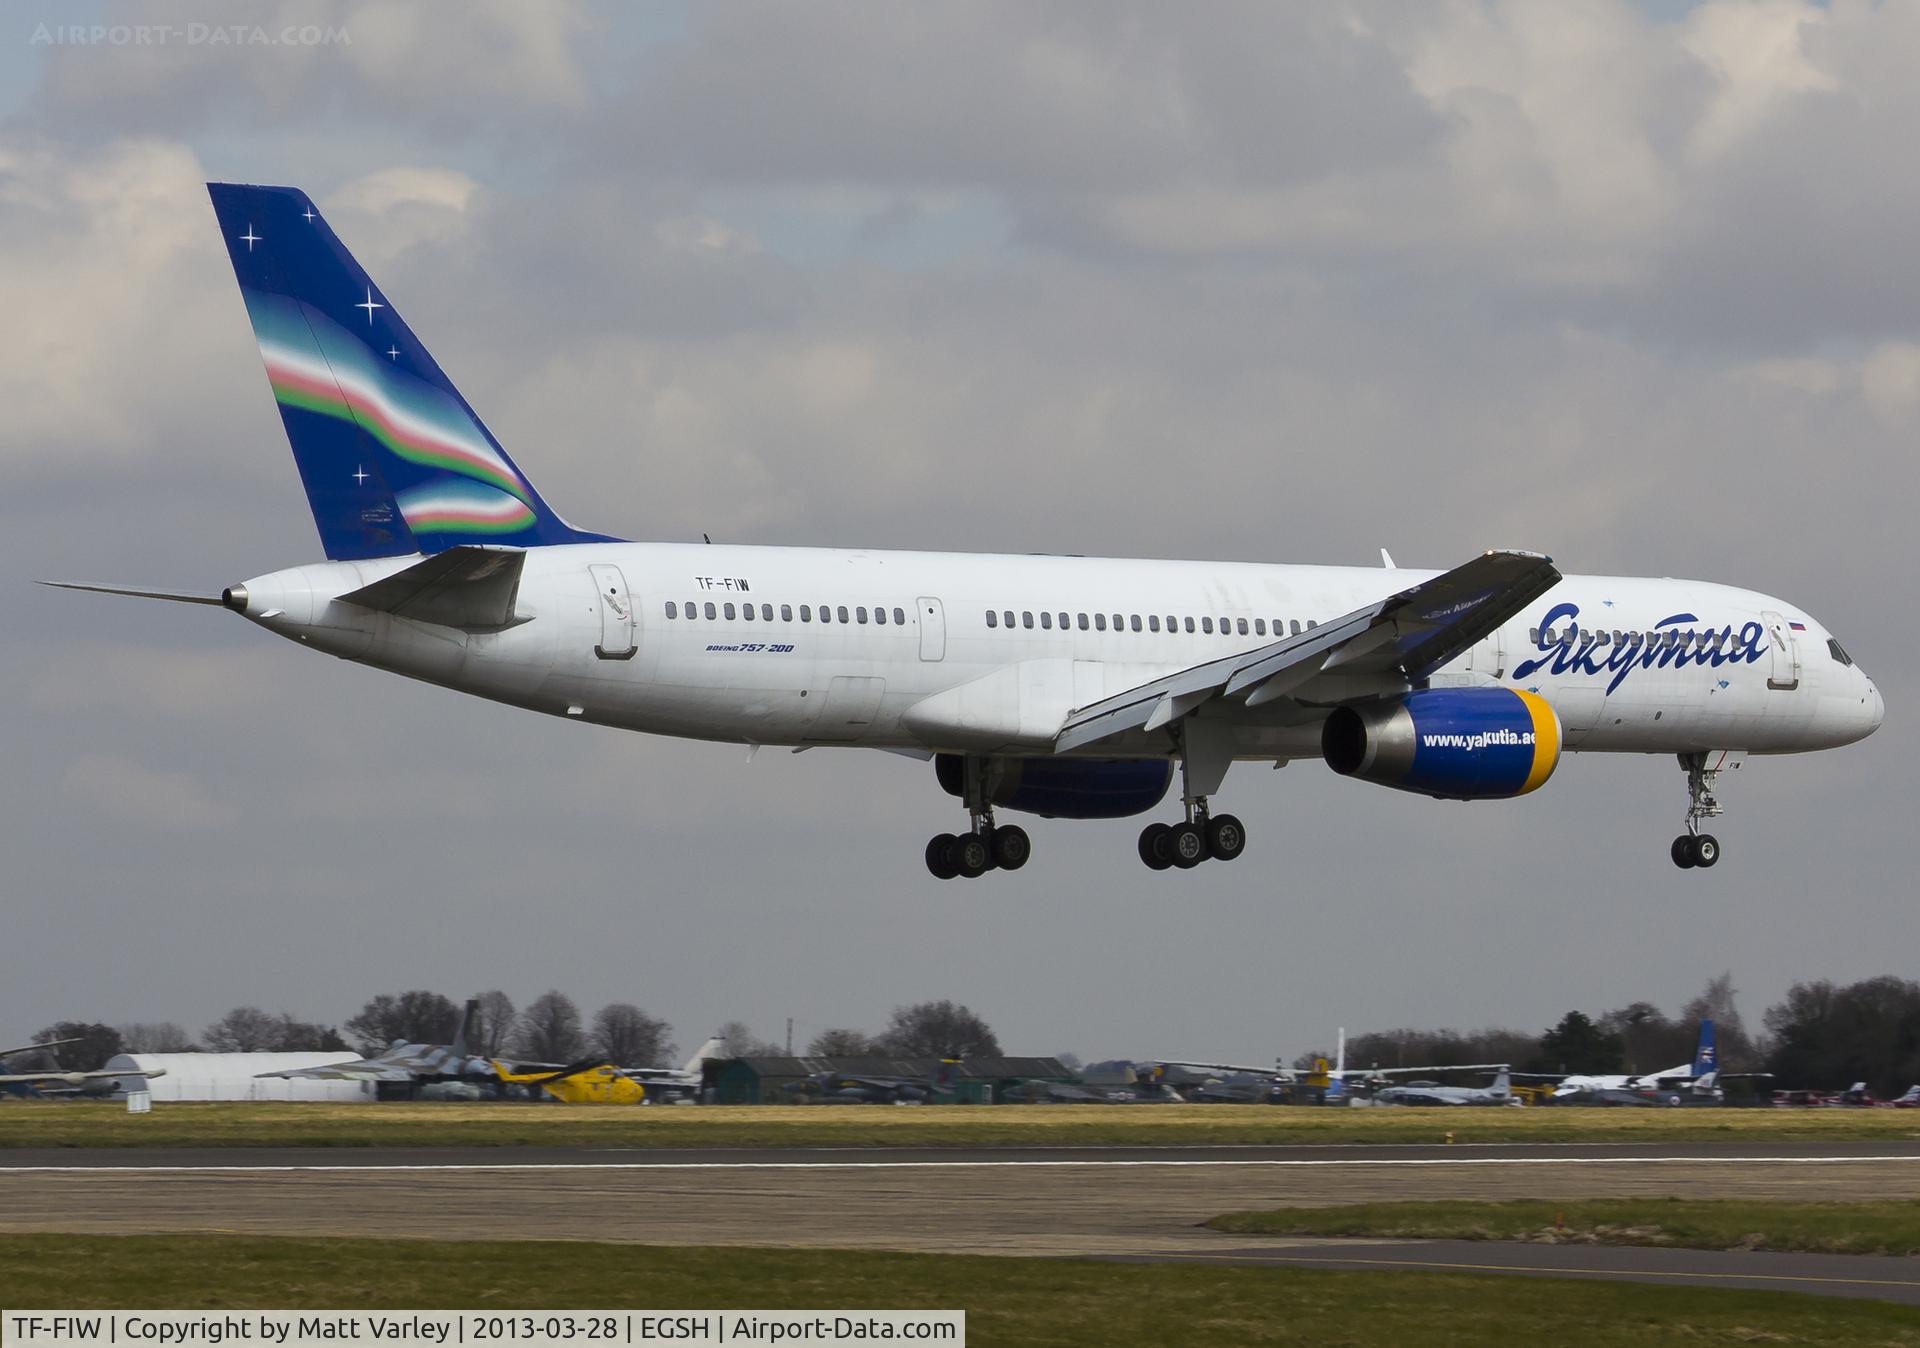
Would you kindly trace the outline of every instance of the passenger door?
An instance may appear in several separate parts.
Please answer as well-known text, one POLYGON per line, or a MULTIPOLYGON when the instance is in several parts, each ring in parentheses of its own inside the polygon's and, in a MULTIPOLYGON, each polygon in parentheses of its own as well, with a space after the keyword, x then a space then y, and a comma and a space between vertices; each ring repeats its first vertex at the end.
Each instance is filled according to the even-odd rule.
POLYGON ((619 567, 609 564, 593 564, 588 568, 596 588, 600 619, 600 639, 594 649, 597 657, 609 660, 629 660, 637 653, 635 614, 624 577, 619 567))
POLYGON ((920 634, 920 660, 928 662, 937 662, 943 660, 946 641, 943 601, 936 597, 921 597, 917 600, 920 634))
POLYGON ((1800 677, 1800 662, 1796 640, 1787 620, 1779 613, 1769 611, 1762 614, 1769 640, 1771 663, 1768 685, 1769 689, 1783 691, 1797 689, 1800 677))

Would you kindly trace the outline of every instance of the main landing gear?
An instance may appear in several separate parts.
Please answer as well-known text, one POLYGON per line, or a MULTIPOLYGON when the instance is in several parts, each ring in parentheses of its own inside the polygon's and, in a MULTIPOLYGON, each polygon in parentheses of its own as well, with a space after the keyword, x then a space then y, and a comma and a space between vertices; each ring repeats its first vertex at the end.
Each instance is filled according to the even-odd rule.
POLYGON ((927 843, 925 859, 929 872, 938 879, 975 878, 992 869, 1017 870, 1030 859, 1032 847, 1028 833, 1017 825, 995 826, 991 803, 986 798, 984 761, 969 755, 965 760, 963 797, 971 817, 971 828, 966 834, 937 834, 927 843))
POLYGON ((1172 868, 1189 869, 1208 859, 1233 860, 1243 852, 1247 835, 1240 820, 1231 814, 1208 816, 1205 799, 1190 803, 1188 822, 1175 825, 1151 823, 1141 833, 1138 843, 1139 858, 1149 867, 1156 870, 1172 868))
POLYGON ((1714 793, 1720 766, 1708 767, 1710 758, 1717 764, 1724 761, 1720 756, 1703 753, 1686 753, 1678 756, 1680 764, 1687 774, 1689 801, 1687 816, 1687 832, 1675 838, 1670 849, 1671 860, 1680 869, 1711 868, 1720 859, 1721 851, 1717 837, 1698 831, 1701 821, 1721 815, 1724 811, 1714 793))
POLYGON ((1189 869, 1208 859, 1234 860, 1244 851, 1247 835, 1242 822, 1233 814, 1210 815, 1208 796, 1221 785, 1232 757, 1231 732, 1210 722, 1189 717, 1174 731, 1182 770, 1182 793, 1187 819, 1178 825, 1150 824, 1141 832, 1137 845, 1141 860, 1152 870, 1189 869))

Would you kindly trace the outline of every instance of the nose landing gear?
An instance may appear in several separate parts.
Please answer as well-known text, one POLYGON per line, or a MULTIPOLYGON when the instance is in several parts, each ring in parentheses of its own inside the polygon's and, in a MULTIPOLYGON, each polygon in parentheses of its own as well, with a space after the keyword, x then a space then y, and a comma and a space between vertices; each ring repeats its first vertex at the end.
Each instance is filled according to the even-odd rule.
POLYGON ((1710 868, 1720 859, 1721 847, 1714 835, 1700 832, 1700 822, 1724 814, 1724 808, 1714 794, 1719 773, 1728 766, 1737 767, 1739 762, 1724 752, 1710 753, 1686 753, 1678 756, 1680 764, 1687 774, 1689 805, 1687 813, 1687 832, 1675 838, 1670 848, 1670 856, 1674 864, 1681 869, 1710 868))

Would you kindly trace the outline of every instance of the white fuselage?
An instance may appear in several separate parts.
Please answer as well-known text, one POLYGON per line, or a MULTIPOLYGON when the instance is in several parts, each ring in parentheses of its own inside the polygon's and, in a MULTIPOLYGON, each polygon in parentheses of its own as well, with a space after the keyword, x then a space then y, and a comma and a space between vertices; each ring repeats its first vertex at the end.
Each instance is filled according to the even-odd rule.
MULTIPOLYGON (((1046 754, 1066 712, 1212 658, 1271 644, 1281 634, 1351 612, 1437 573, 1408 570, 1207 562, 609 542, 528 549, 511 627, 474 633, 368 611, 336 598, 419 562, 418 556, 309 565, 246 581, 246 616, 279 634, 342 657, 532 710, 650 733, 758 745, 844 744, 890 749, 1046 754)), ((1570 751, 1784 753, 1838 746, 1869 735, 1882 719, 1882 699, 1865 673, 1836 652, 1825 629, 1801 609, 1759 593, 1703 582, 1570 575, 1517 618, 1432 677, 1433 686, 1502 686, 1536 690, 1555 707, 1570 751)), ((1283 700, 1233 714, 1236 758, 1315 758, 1326 705, 1371 692, 1325 675, 1283 700)), ((1165 734, 1136 732, 1088 746, 1085 756, 1112 758, 1167 753, 1165 734)))

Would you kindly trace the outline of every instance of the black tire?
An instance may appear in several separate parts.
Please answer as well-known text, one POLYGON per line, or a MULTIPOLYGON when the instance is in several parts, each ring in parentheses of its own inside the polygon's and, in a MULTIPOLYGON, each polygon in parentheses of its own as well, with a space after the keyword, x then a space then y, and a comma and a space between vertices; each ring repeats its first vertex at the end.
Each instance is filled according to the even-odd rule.
POLYGON ((927 843, 925 859, 928 870, 935 878, 944 880, 955 878, 959 873, 955 850, 956 838, 950 834, 938 834, 927 843))
POLYGON ((1158 871, 1170 868, 1173 864, 1169 843, 1171 830, 1167 825, 1160 823, 1151 823, 1140 834, 1138 845, 1140 859, 1150 868, 1158 871))
POLYGON ((992 851, 993 863, 997 868, 1010 871, 1019 869, 1031 858, 1032 846, 1029 836, 1024 829, 1014 825, 1004 825, 992 830, 992 851))
POLYGON ((958 874, 965 878, 977 878, 991 868, 993 860, 991 850, 986 839, 977 834, 971 833, 956 837, 953 853, 958 874))
POLYGON ((1698 864, 1693 851, 1693 838, 1689 835, 1681 835, 1674 840, 1670 849, 1670 855, 1674 864, 1681 869, 1690 869, 1698 864))
POLYGON ((1721 850, 1717 840, 1713 835, 1699 835, 1692 840, 1692 852, 1695 865, 1701 868, 1712 868, 1720 858, 1721 850))
POLYGON ((1207 844, 1205 836, 1199 827, 1189 823, 1175 826, 1169 832, 1169 850, 1173 866, 1183 869, 1190 869, 1207 859, 1207 844))
POLYGON ((1246 831, 1238 818, 1229 813, 1209 818, 1206 828, 1206 838, 1210 855, 1215 859, 1233 860, 1243 852, 1246 844, 1246 831))

